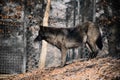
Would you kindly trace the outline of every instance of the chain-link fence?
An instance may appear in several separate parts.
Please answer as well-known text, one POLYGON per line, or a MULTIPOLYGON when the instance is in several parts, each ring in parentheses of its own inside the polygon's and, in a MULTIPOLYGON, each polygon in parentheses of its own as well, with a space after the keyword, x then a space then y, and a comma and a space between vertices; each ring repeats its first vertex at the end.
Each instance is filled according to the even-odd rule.
POLYGON ((0 3, 0 74, 3 73, 5 74, 8 73, 12 74, 25 72, 26 71, 25 66, 26 68, 26 61, 25 44, 25 34, 24 32, 25 28, 23 22, 24 14, 23 16, 24 12, 24 5, 22 3, 24 2, 20 1, 16 2, 11 0, 1 0, 0 3))

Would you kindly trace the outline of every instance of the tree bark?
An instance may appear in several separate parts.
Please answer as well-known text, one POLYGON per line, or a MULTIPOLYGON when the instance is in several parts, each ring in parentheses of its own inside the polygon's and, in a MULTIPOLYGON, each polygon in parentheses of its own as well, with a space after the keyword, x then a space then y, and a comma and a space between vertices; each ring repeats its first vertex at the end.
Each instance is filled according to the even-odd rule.
MULTIPOLYGON (((43 40, 42 41, 42 47, 40 57, 39 64, 39 68, 41 68, 41 69, 45 67, 46 58, 47 52, 47 42, 43 40)), ((48 0, 47 3, 46 9, 43 20, 43 26, 48 26, 48 21, 50 9, 50 6, 51 0, 48 0)))
POLYGON ((96 12, 96 0, 93 0, 93 22, 96 22, 96 14, 95 16, 96 12))

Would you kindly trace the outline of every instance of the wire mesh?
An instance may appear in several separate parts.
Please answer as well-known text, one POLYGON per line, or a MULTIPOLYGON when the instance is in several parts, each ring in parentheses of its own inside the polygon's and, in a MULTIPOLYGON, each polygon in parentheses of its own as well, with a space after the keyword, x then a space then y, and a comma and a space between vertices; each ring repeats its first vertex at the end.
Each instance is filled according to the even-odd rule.
POLYGON ((23 5, 20 4, 24 2, 16 2, 16 0, 13 0, 11 3, 11 0, 1 0, 0 3, 0 74, 15 74, 25 72, 25 63, 26 65, 25 60, 26 55, 25 52, 25 46, 24 41, 25 43, 25 39, 24 35, 25 37, 23 20, 24 15, 22 15, 23 13, 24 8, 23 5))

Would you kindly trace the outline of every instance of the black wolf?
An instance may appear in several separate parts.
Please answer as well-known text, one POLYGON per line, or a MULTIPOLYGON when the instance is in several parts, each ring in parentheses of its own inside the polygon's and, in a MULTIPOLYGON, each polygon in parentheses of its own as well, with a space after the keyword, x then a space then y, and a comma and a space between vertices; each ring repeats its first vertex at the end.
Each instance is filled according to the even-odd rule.
POLYGON ((77 25, 76 27, 72 28, 59 28, 44 26, 40 26, 39 34, 38 35, 35 40, 36 41, 46 40, 49 43, 55 46, 59 49, 60 49, 62 57, 61 55, 61 66, 64 66, 66 62, 67 50, 68 49, 72 48, 76 48, 84 44, 86 44, 86 45, 89 49, 91 52, 91 58, 95 57, 97 54, 99 49, 102 49, 102 45, 100 33, 99 28, 97 26, 96 27, 94 23, 90 22, 86 22, 81 25, 77 25))

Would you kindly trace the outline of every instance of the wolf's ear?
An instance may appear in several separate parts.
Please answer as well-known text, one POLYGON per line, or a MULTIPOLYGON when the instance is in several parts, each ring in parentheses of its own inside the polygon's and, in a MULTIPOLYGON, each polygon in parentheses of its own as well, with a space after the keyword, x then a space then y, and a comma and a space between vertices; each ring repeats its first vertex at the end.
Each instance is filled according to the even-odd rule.
POLYGON ((42 25, 38 26, 40 27, 40 31, 43 31, 43 26, 42 25))
POLYGON ((37 42, 42 40, 41 36, 39 34, 34 40, 34 42, 37 42))
POLYGON ((34 40, 34 42, 40 41, 39 40, 38 35, 34 40))
POLYGON ((40 25, 40 28, 43 28, 43 25, 40 25))
POLYGON ((38 22, 38 24, 40 29, 43 27, 42 24, 43 26, 42 22, 38 22))

